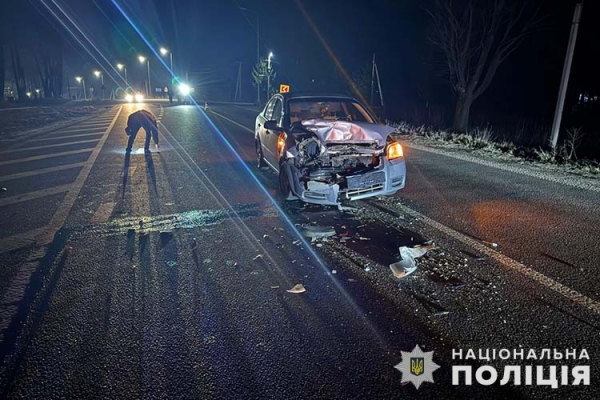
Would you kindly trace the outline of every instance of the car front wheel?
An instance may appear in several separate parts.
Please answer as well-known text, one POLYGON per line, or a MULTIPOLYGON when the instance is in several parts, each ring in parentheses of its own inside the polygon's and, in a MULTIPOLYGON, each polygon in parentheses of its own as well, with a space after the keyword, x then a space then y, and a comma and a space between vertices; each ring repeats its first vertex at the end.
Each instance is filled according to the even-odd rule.
POLYGON ((281 194, 285 200, 292 200, 296 199, 291 190, 290 183, 287 174, 286 169, 285 162, 281 162, 279 170, 279 190, 281 194))
POLYGON ((266 167, 266 163, 264 159, 260 142, 258 139, 255 139, 255 148, 256 152, 257 166, 258 168, 262 168, 266 167))

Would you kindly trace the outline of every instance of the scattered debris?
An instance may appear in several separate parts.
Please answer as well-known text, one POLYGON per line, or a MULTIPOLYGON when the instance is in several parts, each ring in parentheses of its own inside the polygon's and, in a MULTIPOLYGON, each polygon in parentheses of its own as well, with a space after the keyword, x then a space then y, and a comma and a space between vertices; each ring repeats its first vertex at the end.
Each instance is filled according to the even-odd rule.
POLYGON ((497 248, 498 246, 498 244, 494 242, 490 242, 484 241, 482 242, 488 245, 493 248, 497 248))
POLYGON ((261 254, 259 254, 253 258, 253 261, 256 261, 263 258, 263 255, 261 254))
POLYGON ((364 270, 365 272, 369 272, 371 271, 371 267, 370 263, 368 263, 364 265, 364 270))
POLYGON ((167 266, 172 267, 174 267, 178 265, 177 261, 171 260, 169 260, 166 262, 167 266))
POLYGON ((233 260, 226 260, 226 265, 229 266, 237 267, 238 265, 238 263, 233 260))
POLYGON ((209 258, 207 258, 203 260, 203 264, 211 264, 212 262, 213 261, 209 258))
POLYGON ((7 188, 6 187, 2 187, 1 190, 1 191, 6 192, 7 190, 7 188))
POLYGON ((302 235, 308 238, 314 239, 317 238, 323 238, 328 237, 335 236, 336 233, 333 227, 318 226, 305 226, 302 235))
POLYGON ((273 285, 269 287, 272 289, 277 289, 281 287, 278 285, 273 285))
POLYGON ((264 234, 263 237, 265 239, 269 237, 269 235, 268 234, 264 234))
POLYGON ((395 278, 402 278, 407 276, 413 273, 417 268, 416 264, 415 259, 421 257, 430 249, 436 248, 434 244, 428 244, 426 245, 418 246, 411 248, 405 246, 399 247, 400 256, 401 260, 389 266, 395 278))
POLYGON ((331 271, 333 273, 331 274, 336 274, 337 273, 337 269, 336 271, 335 269, 331 271))
POLYGON ((340 212, 349 211, 357 211, 358 209, 354 207, 346 206, 344 206, 340 204, 338 204, 338 209, 340 212))
POLYGON ((298 294, 302 293, 306 291, 305 287, 301 284, 296 284, 295 286, 290 289, 286 290, 286 292, 294 294, 298 294))
POLYGON ((352 283, 357 282, 357 280, 353 278, 348 278, 347 281, 352 283))

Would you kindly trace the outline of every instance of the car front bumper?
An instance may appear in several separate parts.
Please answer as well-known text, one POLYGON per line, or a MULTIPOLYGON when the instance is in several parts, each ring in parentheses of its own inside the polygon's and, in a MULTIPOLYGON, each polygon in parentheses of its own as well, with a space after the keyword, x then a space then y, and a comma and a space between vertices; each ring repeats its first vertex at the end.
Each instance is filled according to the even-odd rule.
POLYGON ((328 184, 320 182, 308 181, 308 187, 297 197, 303 201, 309 203, 325 205, 339 205, 341 200, 357 200, 377 196, 387 196, 392 195, 405 186, 406 174, 406 164, 403 158, 393 161, 383 158, 383 167, 360 176, 366 184, 359 187, 340 189, 339 184, 328 184), (379 176, 375 178, 369 184, 370 179, 369 175, 381 174, 383 173, 383 179, 379 176))

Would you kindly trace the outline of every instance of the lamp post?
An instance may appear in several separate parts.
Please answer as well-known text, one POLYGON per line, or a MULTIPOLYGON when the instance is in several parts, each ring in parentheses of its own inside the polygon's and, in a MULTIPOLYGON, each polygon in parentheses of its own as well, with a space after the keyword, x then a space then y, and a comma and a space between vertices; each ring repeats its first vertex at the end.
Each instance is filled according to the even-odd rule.
POLYGON ((126 91, 125 89, 126 92, 128 87, 129 87, 127 77, 127 69, 125 65, 120 63, 118 63, 117 66, 118 69, 124 71, 124 75, 126 87, 126 91))
POLYGON ((96 77, 101 79, 101 83, 102 99, 103 101, 105 98, 105 89, 104 85, 103 74, 101 71, 95 69, 94 74, 96 77))
POLYGON ((167 49, 163 47, 162 46, 159 50, 162 56, 166 56, 168 53, 170 56, 170 64, 171 72, 174 76, 175 74, 173 67, 173 53, 167 49))
POLYGON ((271 64, 271 60, 273 56, 273 54, 271 51, 268 56, 268 60, 267 77, 267 101, 268 101, 270 94, 270 82, 271 64))
MULTIPOLYGON (((260 39, 259 31, 260 25, 259 15, 257 12, 250 9, 244 7, 240 7, 240 9, 244 11, 248 11, 254 13, 256 16, 256 50, 257 68, 260 68, 260 54, 259 56, 260 39)), ((257 102, 259 106, 260 104, 260 86, 261 85, 257 84, 257 102)))
POLYGON ((87 96, 85 86, 85 81, 83 77, 78 77, 80 76, 76 77, 75 78, 77 82, 82 84, 84 99, 87 99, 87 96))
POLYGON ((141 55, 138 57, 139 62, 143 64, 145 61, 147 65, 147 72, 148 76, 147 85, 147 95, 149 99, 150 97, 151 83, 150 72, 149 59, 141 55))

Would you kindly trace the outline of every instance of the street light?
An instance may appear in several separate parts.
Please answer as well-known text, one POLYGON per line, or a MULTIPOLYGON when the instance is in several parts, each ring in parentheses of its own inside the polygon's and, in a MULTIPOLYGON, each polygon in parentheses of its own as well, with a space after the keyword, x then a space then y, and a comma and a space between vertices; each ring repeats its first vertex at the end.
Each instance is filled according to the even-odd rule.
POLYGON ((118 63, 117 66, 118 69, 124 71, 124 75, 126 87, 126 91, 128 87, 127 72, 126 66, 124 64, 118 63))
MULTIPOLYGON (((240 7, 241 10, 251 12, 255 14, 256 16, 256 49, 257 67, 260 68, 260 57, 259 52, 260 42, 259 27, 260 29, 259 19, 259 15, 257 12, 250 9, 244 7, 240 7)), ((257 84, 257 101, 260 106, 260 85, 257 84)))
POLYGON ((150 97, 150 93, 151 83, 150 72, 149 59, 145 59, 147 58, 139 54, 138 58, 139 62, 143 64, 145 61, 147 65, 148 82, 147 89, 147 95, 149 99, 150 97))
POLYGON ((270 82, 271 64, 271 60, 273 56, 273 52, 269 52, 268 59, 267 79, 267 101, 270 94, 270 82))
POLYGON ((102 97, 103 101, 105 98, 105 91, 103 75, 102 71, 96 70, 93 72, 96 77, 101 79, 101 83, 102 97))
POLYGON ((174 76, 175 75, 173 67, 173 53, 171 52, 167 49, 163 47, 162 46, 159 50, 162 56, 166 56, 168 53, 170 56, 170 62, 171 72, 174 76))
POLYGON ((77 82, 82 84, 84 99, 87 99, 87 96, 85 86, 85 81, 83 77, 78 77, 80 76, 76 77, 75 78, 77 82))

